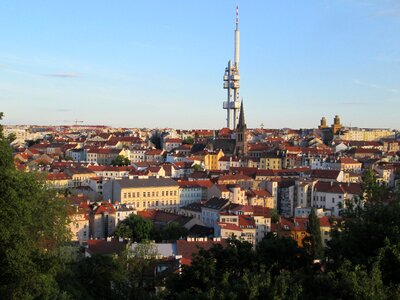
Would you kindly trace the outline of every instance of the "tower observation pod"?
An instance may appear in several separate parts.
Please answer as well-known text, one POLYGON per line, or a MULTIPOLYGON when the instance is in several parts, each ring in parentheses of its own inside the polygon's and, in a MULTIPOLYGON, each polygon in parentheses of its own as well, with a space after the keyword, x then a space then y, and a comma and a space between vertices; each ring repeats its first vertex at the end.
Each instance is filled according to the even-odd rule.
POLYGON ((231 129, 235 129, 238 123, 240 106, 239 96, 240 80, 239 70, 240 44, 239 19, 238 10, 238 6, 236 6, 236 27, 234 37, 234 61, 229 60, 228 65, 225 69, 223 80, 224 80, 223 86, 227 91, 227 100, 223 102, 223 109, 226 109, 227 113, 227 127, 231 129))

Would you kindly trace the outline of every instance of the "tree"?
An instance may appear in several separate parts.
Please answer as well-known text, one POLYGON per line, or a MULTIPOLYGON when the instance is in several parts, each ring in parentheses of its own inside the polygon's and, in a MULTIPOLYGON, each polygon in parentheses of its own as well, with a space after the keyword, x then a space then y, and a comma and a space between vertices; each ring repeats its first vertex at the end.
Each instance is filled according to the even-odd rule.
POLYGON ((147 240, 149 240, 152 234, 153 230, 153 224, 152 222, 137 215, 132 214, 124 220, 118 224, 117 228, 115 229, 114 234, 117 237, 129 238, 136 242, 141 242, 147 240))
MULTIPOLYGON (((0 125, 0 204, 1 208, 0 213, 0 262, 2 273, 0 280, 0 293, 4 299, 41 299, 56 298, 60 296, 60 289, 56 280, 56 275, 61 269, 63 263, 60 259, 59 251, 64 242, 69 240, 67 209, 66 203, 56 197, 54 193, 48 190, 42 178, 36 174, 21 172, 14 168, 11 149, 0 125)), ((4 115, 0 112, 0 118, 4 115)))
POLYGON ((193 145, 194 141, 195 140, 191 137, 188 137, 182 141, 182 144, 188 144, 193 145))
POLYGON ((116 299, 120 296, 124 295, 124 286, 128 287, 128 283, 125 277, 125 268, 118 260, 111 256, 103 255, 96 255, 84 259, 78 264, 78 268, 75 274, 78 275, 78 279, 80 286, 77 287, 80 289, 87 290, 93 299, 116 299))
POLYGON ((400 245, 400 202, 396 200, 389 204, 385 204, 381 202, 367 202, 363 208, 357 207, 347 209, 344 214, 345 222, 339 222, 332 232, 332 240, 328 242, 328 256, 332 258, 336 261, 340 261, 346 259, 356 264, 371 266, 372 262, 371 258, 377 257, 380 249, 388 245, 400 245))
POLYGON ((362 185, 364 193, 364 200, 371 202, 378 202, 388 198, 389 190, 382 184, 381 184, 376 180, 374 172, 372 168, 370 168, 364 173, 363 178, 362 185))
POLYGON ((6 139, 10 144, 15 140, 17 139, 16 135, 14 133, 10 133, 6 138, 6 139))
POLYGON ((161 240, 165 241, 176 240, 180 239, 181 238, 186 238, 188 234, 188 230, 187 229, 176 222, 170 222, 161 229, 160 234, 161 240))
POLYGON ((257 257, 260 264, 264 264, 268 268, 272 268, 278 273, 284 270, 295 270, 304 267, 309 261, 305 251, 303 248, 299 248, 296 241, 291 238, 287 237, 279 237, 273 234, 269 233, 262 241, 257 244, 257 257))
POLYGON ((323 249, 321 233, 319 220, 315 212, 315 208, 312 208, 310 212, 309 218, 309 221, 307 225, 307 230, 308 236, 306 236, 303 240, 303 242, 308 250, 312 258, 317 259, 322 258, 323 253, 323 249))
POLYGON ((279 219, 280 217, 276 209, 274 208, 272 209, 271 210, 271 222, 275 224, 279 222, 279 219))
POLYGON ((193 170, 197 172, 198 171, 202 171, 203 169, 201 165, 197 164, 196 164, 194 165, 193 166, 193 170))
POLYGON ((126 157, 121 155, 117 155, 119 156, 115 157, 111 164, 115 166, 127 166, 131 164, 131 161, 126 157))
POLYGON ((191 266, 184 267, 181 274, 174 275, 167 280, 167 288, 164 298, 169 299, 185 299, 189 298, 202 299, 300 299, 301 287, 289 271, 282 271, 273 278, 269 269, 265 267, 262 263, 257 263, 256 252, 252 249, 252 245, 246 242, 241 242, 237 240, 228 240, 228 245, 224 248, 220 245, 215 245, 208 251, 201 249, 198 254, 193 258, 191 266))

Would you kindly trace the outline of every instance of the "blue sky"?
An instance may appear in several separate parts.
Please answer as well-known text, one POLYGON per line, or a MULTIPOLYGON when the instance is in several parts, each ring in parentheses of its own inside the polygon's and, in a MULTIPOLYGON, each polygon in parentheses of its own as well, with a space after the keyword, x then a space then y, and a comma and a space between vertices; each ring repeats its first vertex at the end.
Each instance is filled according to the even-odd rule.
POLYGON ((235 5, 239 3, 241 40, 241 96, 244 100, 248 127, 257 127, 262 123, 269 128, 287 127, 300 128, 317 126, 321 116, 326 116, 330 124, 335 114, 341 115, 343 124, 362 127, 379 127, 400 128, 400 0, 290 0, 282 1, 274 0, 230 1, 226 0, 178 1, 86 1, 0 1, 0 111, 5 111, 5 124, 59 124, 78 119, 88 124, 134 127, 218 128, 225 126, 225 112, 221 106, 226 94, 222 87, 222 76, 228 60, 233 58, 235 5))

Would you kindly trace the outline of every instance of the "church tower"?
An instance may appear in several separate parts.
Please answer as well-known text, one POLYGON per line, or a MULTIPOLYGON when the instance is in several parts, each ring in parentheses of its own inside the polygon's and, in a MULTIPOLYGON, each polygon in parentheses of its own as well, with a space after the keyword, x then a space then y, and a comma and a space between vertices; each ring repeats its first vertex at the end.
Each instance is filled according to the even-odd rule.
POLYGON ((242 100, 240 108, 239 120, 237 125, 236 132, 236 139, 235 154, 240 157, 248 155, 247 154, 247 149, 248 151, 247 144, 247 127, 245 122, 243 100, 242 100))

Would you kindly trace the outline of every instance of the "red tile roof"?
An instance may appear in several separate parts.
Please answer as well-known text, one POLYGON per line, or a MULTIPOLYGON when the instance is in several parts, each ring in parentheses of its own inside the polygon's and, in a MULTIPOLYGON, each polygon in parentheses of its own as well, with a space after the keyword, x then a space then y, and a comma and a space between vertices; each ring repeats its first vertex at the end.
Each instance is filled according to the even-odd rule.
POLYGON ((326 182, 318 181, 315 186, 315 191, 320 192, 331 193, 342 194, 349 193, 347 194, 358 195, 362 195, 362 188, 360 183, 350 183, 330 182, 326 182))
POLYGON ((309 220, 308 218, 294 218, 294 230, 297 231, 306 231, 307 229, 308 224, 309 220))
POLYGON ((242 229, 237 225, 232 223, 218 222, 217 225, 222 229, 237 231, 242 232, 242 229))
POLYGON ((231 180, 237 181, 242 180, 251 181, 254 179, 246 175, 242 174, 229 174, 227 175, 223 175, 218 178, 218 182, 229 181, 233 181, 231 180))
POLYGON ((325 216, 319 218, 320 227, 331 227, 331 223, 330 222, 329 217, 325 216))
POLYGON ((93 171, 101 171, 118 172, 129 171, 133 170, 133 167, 127 166, 101 166, 89 165, 88 168, 89 169, 93 171))
POLYGON ((169 138, 171 139, 167 139, 164 143, 164 144, 171 143, 182 143, 182 139, 178 138, 169 138))
POLYGON ((49 173, 51 174, 47 174, 46 179, 47 180, 51 181, 58 180, 67 180, 71 178, 67 175, 63 173, 49 173))
POLYGON ((231 167, 230 170, 233 174, 243 174, 253 178, 255 177, 258 169, 257 168, 243 167, 231 167))
POLYGON ((102 202, 100 206, 96 208, 95 213, 96 214, 100 214, 104 213, 115 214, 115 210, 114 206, 110 203, 106 202, 102 202))
POLYGON ((248 215, 239 215, 239 227, 243 229, 252 229, 256 228, 255 221, 253 217, 248 215))
POLYGON ((165 151, 161 149, 150 149, 146 151, 145 154, 148 155, 160 155, 165 151))
POLYGON ((200 187, 203 188, 210 188, 214 185, 213 184, 210 180, 194 180, 192 181, 178 181, 177 183, 179 184, 180 188, 200 187))
POLYGON ((226 240, 222 239, 219 241, 208 240, 206 241, 196 241, 178 240, 176 241, 177 253, 178 255, 182 255, 183 259, 182 258, 182 263, 185 263, 184 262, 188 265, 190 265, 193 257, 193 255, 197 254, 201 248, 208 250, 214 245, 220 244, 223 248, 227 246, 227 244, 226 240))
POLYGON ((121 242, 117 241, 119 240, 112 239, 111 241, 103 240, 88 240, 87 243, 88 247, 86 251, 90 254, 99 254, 104 255, 119 254, 126 249, 127 245, 127 241, 121 242))
POLYGON ((358 161, 348 157, 341 157, 339 160, 340 163, 343 164, 354 164, 359 163, 358 161))
POLYGON ((314 178, 318 178, 331 179, 336 180, 338 177, 341 171, 339 170, 312 170, 310 175, 314 178))
POLYGON ((262 206, 253 206, 253 212, 254 216, 262 216, 266 218, 271 218, 271 208, 267 208, 262 206))

